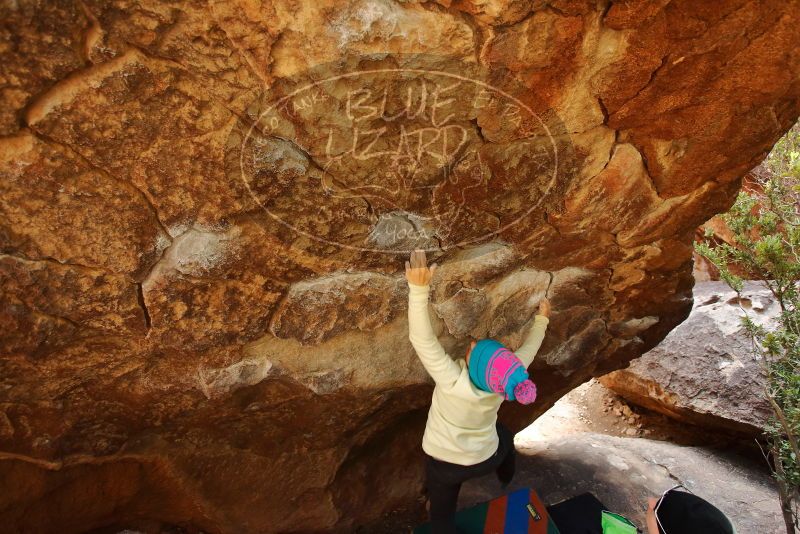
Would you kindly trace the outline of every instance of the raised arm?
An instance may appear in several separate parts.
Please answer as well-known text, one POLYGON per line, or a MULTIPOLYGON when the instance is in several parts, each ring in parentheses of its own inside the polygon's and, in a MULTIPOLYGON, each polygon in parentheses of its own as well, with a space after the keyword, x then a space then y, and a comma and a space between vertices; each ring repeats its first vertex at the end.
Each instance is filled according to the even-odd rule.
POLYGON ((549 323, 550 307, 549 301, 545 296, 540 305, 539 310, 534 319, 534 322, 525 340, 522 345, 515 353, 526 368, 531 364, 543 341, 547 327, 549 323))
POLYGON ((445 351, 432 329, 428 308, 430 281, 437 264, 432 264, 430 269, 427 269, 424 251, 418 250, 411 254, 411 263, 406 262, 406 272, 409 288, 408 319, 409 325, 409 339, 424 367, 437 384, 452 385, 458 378, 461 371, 460 367, 445 351))

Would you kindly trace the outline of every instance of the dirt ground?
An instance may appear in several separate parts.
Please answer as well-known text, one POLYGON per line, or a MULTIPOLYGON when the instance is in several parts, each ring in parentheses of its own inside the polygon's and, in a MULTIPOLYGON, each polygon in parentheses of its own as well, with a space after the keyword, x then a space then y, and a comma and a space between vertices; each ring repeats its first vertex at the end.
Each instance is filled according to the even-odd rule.
MULTIPOLYGON (((706 429, 675 421, 665 416, 628 403, 594 379, 577 388, 561 399, 547 412, 528 427, 514 436, 517 449, 536 448, 538 443, 571 435, 580 440, 580 434, 598 433, 612 436, 632 438, 643 438, 674 443, 679 445, 715 447, 736 452, 754 461, 758 461, 759 452, 755 444, 735 436, 710 432, 706 429)), ((423 499, 413 505, 390 512, 379 521, 356 530, 356 534, 386 534, 407 533, 415 526, 428 520, 423 499)))

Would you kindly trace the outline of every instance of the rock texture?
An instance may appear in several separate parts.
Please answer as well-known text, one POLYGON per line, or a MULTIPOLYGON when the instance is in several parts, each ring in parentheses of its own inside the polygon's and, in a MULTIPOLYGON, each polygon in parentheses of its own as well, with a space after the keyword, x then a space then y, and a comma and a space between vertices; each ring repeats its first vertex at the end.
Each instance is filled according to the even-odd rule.
MULTIPOLYGON (((639 526, 645 529, 647 498, 660 496, 667 489, 680 484, 712 503, 730 517, 738 532, 779 532, 784 528, 775 486, 768 472, 757 461, 730 450, 722 450, 708 447, 680 446, 667 442, 636 438, 625 438, 592 433, 581 433, 563 438, 553 438, 540 442, 518 442, 518 471, 509 490, 527 486, 535 487, 545 503, 553 504, 585 492, 591 492, 611 510, 623 514, 639 526)), ((492 498, 496 485, 490 480, 468 486, 459 500, 459 506, 492 498)))
POLYGON ((698 282, 694 288, 694 306, 688 318, 668 335, 657 347, 631 362, 628 367, 609 374, 599 379, 602 383, 630 401, 680 420, 710 428, 715 427, 756 436, 761 432, 772 412, 765 395, 765 381, 762 368, 753 352, 752 343, 740 321, 745 314, 758 324, 773 326, 780 313, 780 306, 763 282, 746 282, 740 297, 723 282, 698 282))
POLYGON ((147 521, 220 532, 347 531, 418 495, 421 488, 420 440, 432 387, 407 340, 402 259, 417 246, 443 266, 433 285, 432 309, 441 341, 452 354, 461 354, 470 336, 496 336, 513 347, 526 332, 541 295, 550 296, 555 310, 546 340, 532 367, 542 400, 533 407, 504 406, 499 417, 516 430, 528 424, 574 386, 615 369, 654 346, 689 313, 691 298, 691 238, 696 226, 731 205, 743 174, 758 163, 800 112, 800 23, 790 2, 727 0, 710 5, 689 0, 605 2, 561 1, 357 2, 56 0, 44 3, 20 0, 0 4, 0 404, 0 523, 12 530, 77 532, 147 521))

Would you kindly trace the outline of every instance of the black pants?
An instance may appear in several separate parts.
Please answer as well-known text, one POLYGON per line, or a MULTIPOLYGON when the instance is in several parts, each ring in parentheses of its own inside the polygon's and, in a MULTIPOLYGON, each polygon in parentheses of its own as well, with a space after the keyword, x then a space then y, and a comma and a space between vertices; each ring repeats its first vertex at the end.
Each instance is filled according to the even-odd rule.
POLYGON ((515 451, 512 431, 497 421, 496 426, 499 439, 498 448, 494 455, 480 463, 472 465, 461 465, 438 460, 426 454, 426 484, 428 497, 430 501, 430 518, 432 530, 432 534, 457 534, 454 518, 457 507, 458 496, 462 483, 466 480, 486 475, 494 471, 501 483, 509 484, 515 472, 515 451))

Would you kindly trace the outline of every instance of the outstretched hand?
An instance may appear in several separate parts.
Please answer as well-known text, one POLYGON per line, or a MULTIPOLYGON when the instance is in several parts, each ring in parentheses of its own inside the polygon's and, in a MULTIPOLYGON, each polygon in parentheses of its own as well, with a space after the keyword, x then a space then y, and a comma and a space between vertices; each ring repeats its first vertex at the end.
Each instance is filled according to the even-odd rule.
POLYGON ((549 299, 544 296, 540 303, 539 307, 538 314, 550 318, 551 307, 549 299))
POLYGON ((423 286, 429 284, 437 267, 437 263, 432 263, 428 269, 425 251, 418 248, 410 254, 410 261, 405 261, 406 278, 410 284, 423 286))

